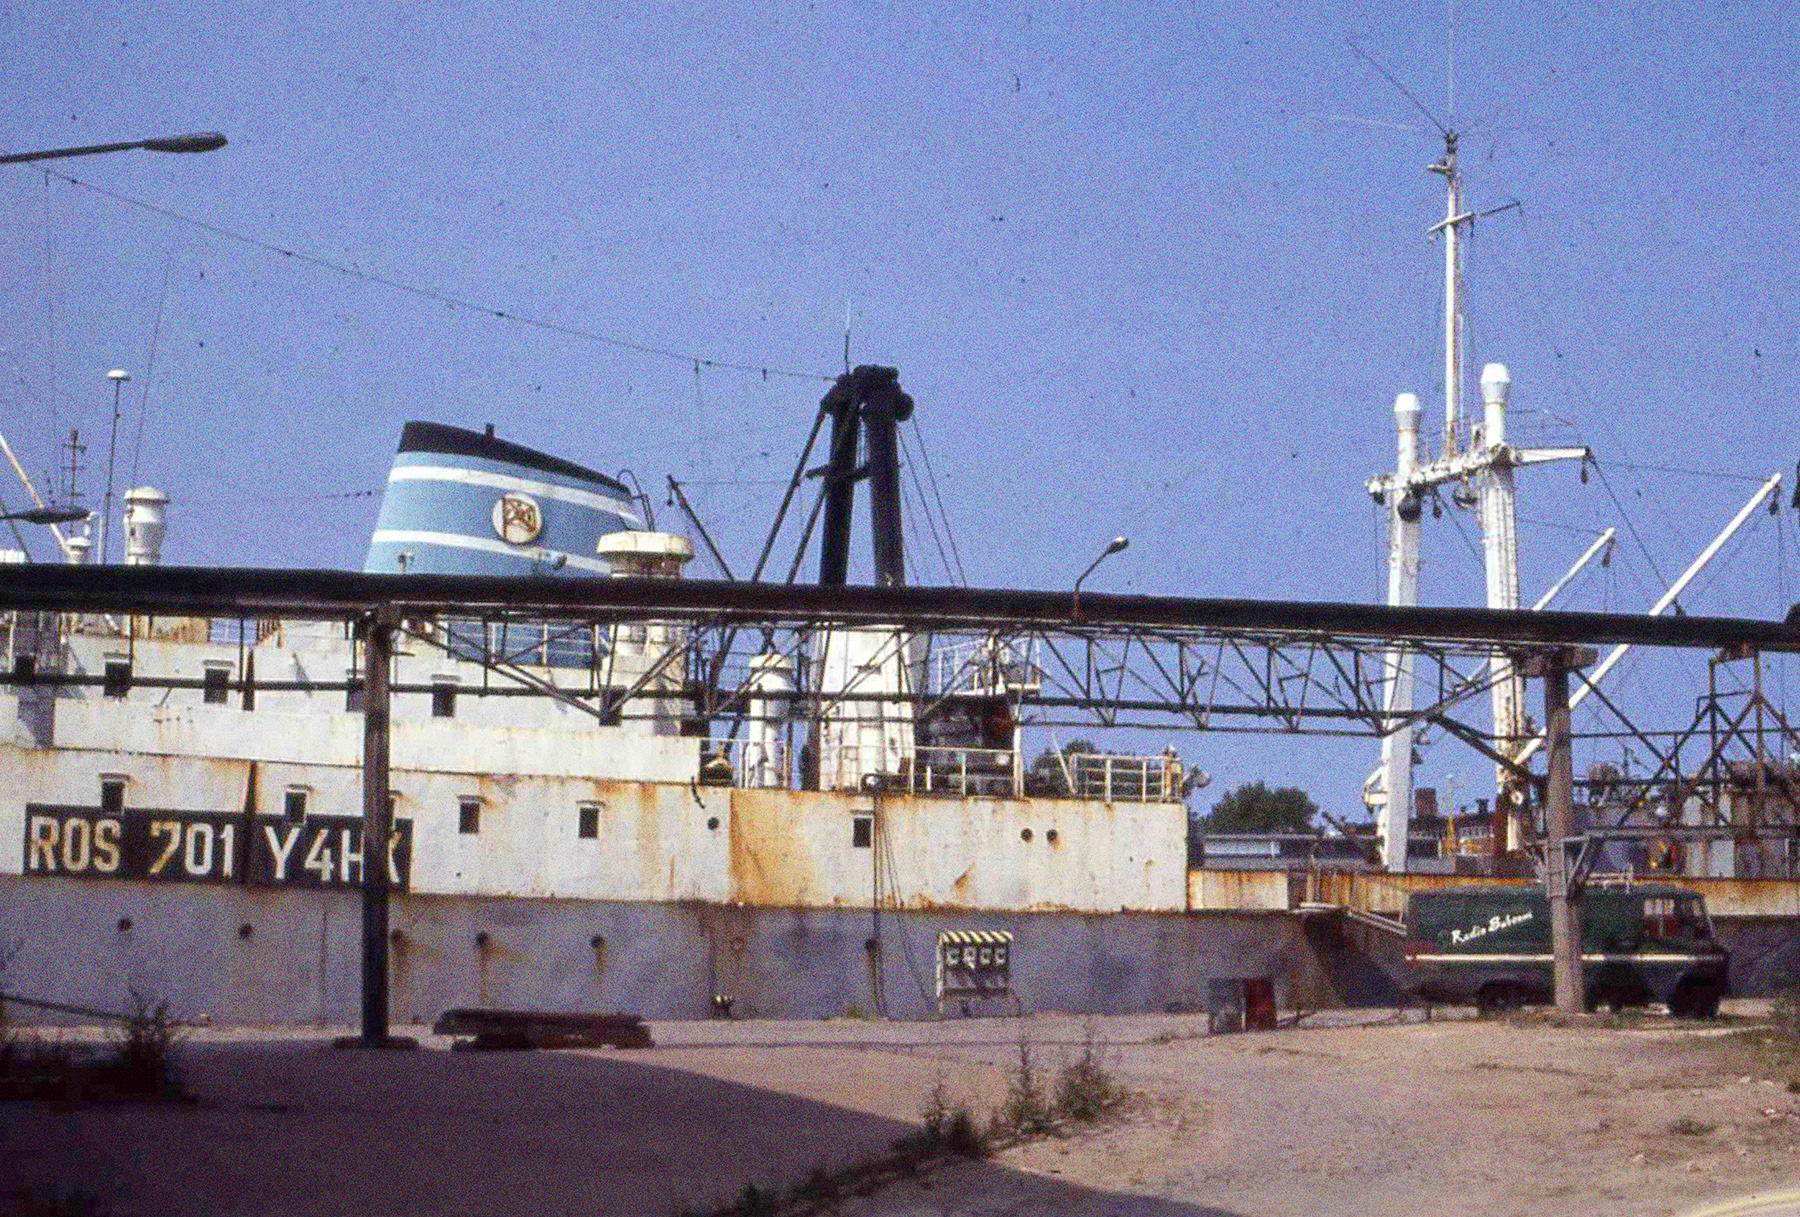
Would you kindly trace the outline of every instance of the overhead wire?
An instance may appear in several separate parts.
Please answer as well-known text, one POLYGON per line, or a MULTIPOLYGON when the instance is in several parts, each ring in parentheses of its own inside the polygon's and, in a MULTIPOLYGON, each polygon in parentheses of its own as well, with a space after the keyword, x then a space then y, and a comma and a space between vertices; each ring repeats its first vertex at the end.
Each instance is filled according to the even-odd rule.
POLYGON ((653 357, 691 363, 698 367, 756 373, 793 379, 831 383, 835 376, 710 357, 569 325, 478 302, 443 291, 414 284, 269 241, 78 179, 46 168, 43 173, 68 184, 241 244, 452 308, 462 309, 510 322, 653 357))
POLYGON ((220 497, 183 500, 182 506, 187 507, 216 505, 223 503, 237 504, 247 502, 266 503, 264 504, 340 500, 349 500, 369 498, 381 493, 381 487, 350 491, 281 495, 264 495, 242 494, 220 497))
POLYGON ((45 176, 42 195, 45 235, 44 254, 45 288, 44 294, 46 335, 45 345, 49 390, 45 404, 50 408, 52 422, 60 426, 61 417, 55 403, 56 366, 55 357, 57 347, 56 336, 54 245, 53 235, 56 230, 50 208, 51 204, 48 175, 45 176))

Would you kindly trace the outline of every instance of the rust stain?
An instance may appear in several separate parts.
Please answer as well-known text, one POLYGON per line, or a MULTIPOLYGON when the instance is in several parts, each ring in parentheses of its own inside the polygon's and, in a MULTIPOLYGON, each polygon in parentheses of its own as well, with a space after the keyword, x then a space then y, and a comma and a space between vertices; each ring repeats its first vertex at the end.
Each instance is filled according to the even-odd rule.
MULTIPOLYGON (((821 816, 817 809, 818 794, 808 794, 804 803, 789 791, 733 790, 728 818, 729 890, 733 903, 787 907, 843 903, 808 852, 813 849, 826 858, 839 847, 837 842, 817 841, 815 828, 832 825, 833 816, 821 816)), ((841 825, 844 841, 850 840, 852 801, 842 799, 841 825)), ((855 858, 846 865, 866 869, 870 851, 854 850, 855 858)))
POLYGON ((1222 909, 1286 910, 1289 906, 1288 876, 1286 870, 1198 870, 1188 872, 1188 906, 1191 911, 1222 909))

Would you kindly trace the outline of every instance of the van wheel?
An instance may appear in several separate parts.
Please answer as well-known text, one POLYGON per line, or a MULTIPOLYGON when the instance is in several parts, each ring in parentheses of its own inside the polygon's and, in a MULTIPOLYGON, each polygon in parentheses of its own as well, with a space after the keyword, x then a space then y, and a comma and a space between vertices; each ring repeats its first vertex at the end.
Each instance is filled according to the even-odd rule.
POLYGON ((1522 1002, 1521 994, 1515 986, 1505 983, 1492 983, 1481 987, 1476 996, 1476 1005, 1479 1015, 1484 1018, 1496 1017, 1518 1009, 1522 1002))
POLYGON ((1610 987, 1603 989, 1597 988, 1589 993, 1584 1004, 1587 1012, 1599 1012, 1603 1007, 1614 1016, 1621 1014, 1628 1004, 1622 994, 1616 989, 1610 987))
POLYGON ((1715 1018, 1718 1014, 1721 995, 1716 985, 1706 981, 1688 979, 1680 982, 1670 997, 1668 1004, 1671 1015, 1686 1018, 1715 1018))

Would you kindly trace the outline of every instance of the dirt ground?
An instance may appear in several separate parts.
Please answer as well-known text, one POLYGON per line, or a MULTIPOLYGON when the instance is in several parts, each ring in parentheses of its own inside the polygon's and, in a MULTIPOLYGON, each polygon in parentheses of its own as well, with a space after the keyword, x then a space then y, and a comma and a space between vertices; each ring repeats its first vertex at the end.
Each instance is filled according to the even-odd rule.
POLYGON ((1284 1031, 1210 1036, 1194 1017, 1087 1020, 1056 1016, 913 1023, 656 1023, 657 1049, 633 1052, 465 1053, 428 1038, 419 1052, 333 1052, 318 1034, 205 1031, 183 1047, 193 1104, 70 1107, 40 1103, 0 1103, 0 1212, 162 1217, 166 1214, 319 1215, 680 1214, 738 1196, 746 1182, 771 1187, 878 1154, 914 1127, 933 1087, 983 1113, 1001 1098, 1023 1036, 1038 1064, 1053 1067, 1095 1037, 1109 1069, 1136 1092, 1123 1115, 1092 1131, 1042 1139, 843 1202, 845 1217, 1283 1217, 1290 1214, 1672 1214, 1725 1198, 1800 1186, 1800 1097, 1786 1086, 1800 1071, 1759 1051, 1745 1013, 1703 1029, 1653 1017, 1618 1025, 1452 1019, 1398 1022, 1367 1012, 1321 1015, 1284 1031))

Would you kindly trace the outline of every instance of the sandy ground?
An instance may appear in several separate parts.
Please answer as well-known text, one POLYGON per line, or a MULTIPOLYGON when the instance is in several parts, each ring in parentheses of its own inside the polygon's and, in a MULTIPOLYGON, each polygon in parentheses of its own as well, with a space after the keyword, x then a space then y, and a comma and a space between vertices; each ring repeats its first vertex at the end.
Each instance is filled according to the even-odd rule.
POLYGON ((846 1217, 1176 1217, 1310 1214, 1668 1214, 1727 1197, 1800 1185, 1800 1097, 1737 1036, 1650 1019, 1622 1027, 1469 1021, 1371 1022, 1368 1014, 1322 1016, 1287 1031, 1212 1036, 1194 1018, 970 1020, 941 1023, 657 1023, 655 1050, 507 1054, 452 1052, 438 1039, 411 1053, 332 1052, 317 1034, 206 1031, 183 1050, 195 1104, 147 1106, 0 1105, 0 1212, 79 1214, 411 1215, 610 1214, 664 1217, 737 1195, 746 1182, 773 1186, 877 1154, 913 1127, 934 1085, 983 1112, 1000 1098, 1022 1034, 1039 1063, 1053 1066, 1095 1035, 1111 1070, 1137 1092, 1124 1115, 1091 1132, 1043 1139, 843 1203, 846 1217))

